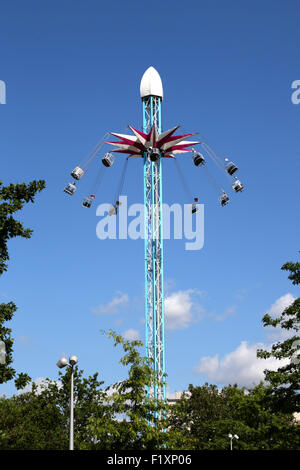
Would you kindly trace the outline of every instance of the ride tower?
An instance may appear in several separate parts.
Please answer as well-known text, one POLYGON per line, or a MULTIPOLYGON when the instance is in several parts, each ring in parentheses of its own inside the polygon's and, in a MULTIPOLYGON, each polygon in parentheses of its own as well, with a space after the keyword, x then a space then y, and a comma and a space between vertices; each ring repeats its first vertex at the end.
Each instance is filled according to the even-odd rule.
POLYGON ((195 134, 173 135, 179 126, 174 127, 162 133, 161 114, 161 106, 163 98, 163 89, 161 79, 158 73, 153 67, 149 67, 143 75, 140 85, 140 91, 143 115, 142 131, 128 125, 133 135, 122 134, 110 132, 119 141, 108 141, 107 143, 116 147, 111 151, 120 154, 129 154, 129 158, 137 157, 143 159, 144 184, 144 237, 145 249, 144 253, 145 273, 145 288, 146 356, 153 361, 153 368, 156 374, 157 384, 149 388, 148 392, 150 397, 165 401, 165 351, 164 328, 164 300, 163 277, 163 230, 162 197, 162 158, 175 158, 175 154, 187 153, 192 151, 189 147, 200 143, 184 140, 195 134))
MULTIPOLYGON (((160 400, 165 400, 165 355, 164 332, 164 299, 163 276, 163 232, 162 209, 162 155, 159 148, 152 158, 148 148, 144 153, 144 198, 145 258, 145 305, 146 341, 146 356, 152 360, 158 383, 149 390, 149 395, 160 400)), ((151 66, 145 72, 141 81, 140 90, 142 101, 143 123, 143 132, 149 136, 150 132, 160 136, 162 131, 161 120, 161 107, 163 96, 163 91, 161 79, 158 72, 151 66)))
POLYGON ((153 368, 156 374, 158 384, 151 387, 148 391, 150 397, 165 401, 165 363, 164 310, 163 264, 163 224, 162 201, 162 159, 169 158, 174 160, 185 191, 191 203, 191 214, 197 213, 198 196, 193 198, 188 188, 183 174, 177 162, 177 155, 192 153, 192 161, 197 168, 203 168, 212 184, 219 194, 218 200, 222 208, 228 204, 229 198, 224 189, 220 187, 206 167, 206 158, 193 147, 200 145, 202 150, 231 181, 231 186, 234 192, 238 193, 244 191, 244 185, 235 175, 238 169, 236 165, 226 157, 223 161, 206 142, 185 140, 195 135, 195 132, 178 135, 174 134, 180 126, 178 125, 162 133, 161 110, 163 95, 163 89, 161 79, 154 67, 150 67, 145 71, 140 84, 140 93, 142 101, 142 131, 129 125, 127 127, 133 134, 107 132, 85 160, 70 173, 73 179, 63 190, 72 197, 77 189, 76 184, 86 172, 88 167, 97 157, 106 143, 114 147, 110 152, 106 152, 102 159, 102 165, 96 176, 96 180, 89 196, 84 198, 82 204, 85 208, 90 208, 94 200, 105 171, 113 165, 115 158, 113 153, 121 157, 125 154, 126 158, 123 162, 123 169, 116 199, 108 212, 108 216, 116 216, 120 205, 119 196, 122 192, 126 170, 129 158, 140 158, 143 163, 144 189, 144 247, 145 287, 146 347, 146 356, 153 361, 153 368), (110 134, 120 140, 106 141, 110 134))

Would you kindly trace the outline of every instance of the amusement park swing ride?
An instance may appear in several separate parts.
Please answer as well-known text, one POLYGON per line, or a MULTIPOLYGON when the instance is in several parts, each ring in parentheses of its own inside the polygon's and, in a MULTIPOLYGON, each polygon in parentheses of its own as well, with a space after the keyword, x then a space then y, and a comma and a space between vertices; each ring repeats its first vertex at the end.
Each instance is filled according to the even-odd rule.
MULTIPOLYGON (((164 315, 163 264, 162 207, 162 163, 165 158, 172 159, 175 163, 180 178, 185 190, 191 198, 185 178, 177 161, 177 154, 191 154, 194 165, 204 171, 211 183, 218 192, 218 201, 222 207, 226 206, 230 199, 224 189, 220 187, 207 167, 207 161, 211 160, 231 181, 232 190, 236 193, 243 191, 244 187, 236 175, 238 168, 229 158, 221 159, 205 141, 192 141, 188 140, 197 133, 175 134, 180 126, 176 126, 166 131, 162 131, 161 118, 161 107, 163 99, 163 90, 161 78, 155 68, 149 67, 143 75, 140 86, 140 93, 142 101, 142 131, 128 125, 131 134, 110 132, 105 135, 87 158, 80 166, 76 166, 71 173, 73 180, 63 190, 68 194, 73 196, 77 188, 76 183, 83 177, 91 163, 100 156, 102 162, 90 195, 84 198, 82 204, 86 208, 90 208, 96 196, 97 191, 105 173, 115 162, 115 153, 123 163, 123 167, 117 191, 117 196, 108 213, 109 216, 116 216, 120 205, 120 197, 123 187, 128 166, 129 158, 139 158, 143 161, 145 236, 145 276, 146 356, 152 360, 153 368, 156 373, 157 383, 148 391, 149 396, 165 401, 165 360, 164 315), (113 146, 113 149, 102 154, 102 148, 107 145, 113 146), (119 140, 110 141, 109 136, 113 136, 119 140), (201 148, 201 152, 196 150, 197 146, 201 148)), ((197 206, 198 198, 194 197, 191 201, 191 213, 197 212, 197 206)))

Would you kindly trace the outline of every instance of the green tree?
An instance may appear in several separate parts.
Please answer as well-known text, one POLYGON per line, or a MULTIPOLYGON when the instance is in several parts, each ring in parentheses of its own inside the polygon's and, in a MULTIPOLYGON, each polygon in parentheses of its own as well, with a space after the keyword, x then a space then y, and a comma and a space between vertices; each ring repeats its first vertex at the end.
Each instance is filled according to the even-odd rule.
MULTIPOLYGON (((125 353, 119 362, 127 368, 126 378, 105 389, 97 374, 84 378, 81 370, 74 368, 75 419, 74 428, 74 437, 75 449, 93 450, 138 450, 173 449, 228 450, 230 444, 228 433, 237 434, 240 440, 234 442, 234 449, 300 449, 300 429, 291 413, 274 410, 273 399, 269 386, 262 384, 250 389, 230 385, 219 391, 216 386, 207 384, 201 387, 189 386, 188 392, 174 405, 169 405, 148 397, 147 389, 154 386, 156 379, 149 360, 140 354, 139 349, 143 344, 139 341, 128 341, 111 331, 108 336, 113 338, 115 346, 121 345, 125 353)), ((0 402, 0 449, 46 449, 63 450, 68 448, 69 426, 70 368, 59 373, 59 380, 54 382, 47 378, 38 388, 33 382, 31 391, 9 398, 1 397, 0 402)))
MULTIPOLYGON (((155 375, 148 359, 140 355, 139 348, 143 344, 139 341, 127 341, 112 331, 107 334, 114 340, 114 346, 121 345, 125 353, 120 362, 127 370, 127 378, 103 390, 103 382, 98 380, 98 375, 94 374, 86 379, 78 368, 74 367, 74 394, 75 398, 74 421, 74 449, 116 450, 188 448, 187 444, 190 440, 177 430, 169 429, 168 418, 169 406, 161 402, 148 397, 147 388, 152 387, 156 381, 155 375)), ((38 388, 33 382, 31 391, 9 398, 1 398, 0 403, 0 449, 68 449, 69 434, 70 368, 59 373, 59 380, 54 382, 47 378, 38 388)))
MULTIPOLYGON (((46 378, 39 387, 35 383, 31 383, 31 390, 10 398, 0 397, 0 449, 21 450, 67 450, 69 443, 69 419, 70 379, 70 369, 68 368, 65 373, 59 372, 59 381, 52 381, 46 378)), ((74 448, 78 449, 80 445, 84 443, 86 434, 85 430, 91 417, 101 419, 107 410, 106 403, 106 393, 101 389, 103 382, 98 380, 98 373, 84 379, 82 371, 74 367, 74 390, 75 402, 74 425, 74 448)), ((91 449, 93 444, 91 441, 91 449)))
MULTIPOLYGON (((267 382, 271 384, 274 403, 279 410, 283 410, 287 412, 293 412, 300 411, 300 357, 299 353, 300 339, 299 333, 300 325, 300 298, 297 298, 294 302, 283 311, 280 316, 274 318, 269 314, 264 315, 262 320, 264 326, 278 328, 278 327, 291 333, 288 338, 273 344, 270 351, 262 350, 257 350, 257 357, 266 359, 272 357, 278 359, 289 359, 288 364, 279 368, 275 371, 265 370, 265 378, 267 382)), ((283 265, 281 269, 290 272, 288 277, 294 285, 300 284, 300 263, 289 262, 283 265)))
POLYGON ((37 394, 35 390, 8 398, 0 397, 0 450, 52 450, 50 449, 62 450, 68 448, 68 443, 65 420, 59 408, 52 402, 47 402, 42 395, 37 394))
MULTIPOLYGON (((107 389, 108 394, 107 401, 108 412, 102 419, 92 417, 87 428, 88 442, 94 442, 94 447, 98 449, 117 449, 121 450, 158 449, 165 448, 172 434, 175 443, 175 434, 167 430, 167 422, 168 406, 161 401, 149 397, 146 391, 157 383, 151 362, 148 358, 142 356, 139 352, 142 342, 137 340, 127 341, 111 330, 107 336, 114 339, 114 346, 121 345, 125 353, 119 362, 128 369, 128 377, 124 380, 116 383, 107 389), (110 419, 106 420, 108 415, 110 419)), ((83 448, 90 448, 90 444, 81 446, 83 448)))
MULTIPOLYGON (((34 181, 27 184, 23 183, 14 185, 14 184, 4 187, 0 180, 0 275, 7 270, 9 258, 8 246, 7 245, 9 240, 16 237, 30 238, 33 231, 28 228, 24 228, 23 223, 17 220, 13 216, 14 213, 22 209, 25 203, 34 202, 34 197, 37 192, 42 190, 45 186, 45 181, 34 181)), ((0 333, 1 349, 0 372, 0 384, 4 383, 14 378, 17 388, 24 387, 29 379, 29 375, 22 373, 16 376, 16 371, 11 365, 13 361, 13 339, 11 335, 11 329, 5 326, 6 322, 11 320, 17 309, 16 305, 12 302, 0 304, 0 333)))
POLYGON ((300 449, 300 428, 295 422, 293 415, 280 412, 274 412, 269 392, 269 388, 261 384, 251 389, 241 388, 229 385, 218 391, 215 385, 206 384, 200 387, 189 386, 189 393, 184 395, 177 404, 173 405, 170 418, 171 427, 177 429, 194 441, 194 449, 205 450, 228 450, 230 446, 229 433, 239 435, 239 440, 234 440, 234 448, 242 450, 271 449, 300 449))
MULTIPOLYGON (((93 441, 93 437, 90 442, 86 430, 91 418, 100 419, 106 422, 110 419, 109 410, 107 406, 107 393, 102 387, 104 381, 98 381, 98 372, 87 378, 83 377, 83 371, 76 366, 74 369, 74 448, 78 449, 85 443, 90 444, 90 448, 94 448, 93 441)), ((52 382, 48 380, 48 384, 43 393, 43 399, 50 401, 58 407, 63 418, 64 426, 64 434, 67 442, 69 438, 70 389, 70 377, 71 371, 69 367, 64 374, 59 372, 59 382, 52 382)))
POLYGON ((219 392, 216 385, 210 385, 206 383, 204 386, 195 387, 190 384, 188 390, 177 403, 172 406, 170 410, 170 422, 171 428, 182 432, 184 436, 193 440, 189 443, 192 448, 199 449, 205 448, 210 449, 212 445, 211 441, 214 435, 215 427, 215 423, 221 419, 225 419, 228 415, 228 411, 225 406, 223 397, 219 392))
POLYGON ((300 445, 300 427, 296 423, 295 419, 292 413, 287 413, 281 410, 274 410, 273 400, 270 397, 270 386, 261 383, 251 389, 234 386, 225 387, 221 392, 224 396, 226 405, 230 411, 230 416, 232 421, 233 431, 228 431, 238 435, 240 439, 234 444, 238 449, 261 450, 270 450, 299 449, 300 445))

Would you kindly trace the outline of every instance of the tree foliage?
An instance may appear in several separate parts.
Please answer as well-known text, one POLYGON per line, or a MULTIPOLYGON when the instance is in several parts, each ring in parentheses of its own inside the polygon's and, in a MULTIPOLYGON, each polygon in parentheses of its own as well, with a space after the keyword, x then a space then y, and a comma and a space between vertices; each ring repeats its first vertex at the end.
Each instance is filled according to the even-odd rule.
MULTIPOLYGON (((70 388, 70 372, 68 368, 64 374, 59 372, 59 381, 52 381, 48 379, 38 386, 33 382, 31 386, 31 390, 8 399, 4 397, 0 398, 0 449, 23 450, 68 450, 69 434, 69 410, 70 388)), ((74 393, 75 397, 74 442, 75 448, 84 443, 86 426, 90 417, 101 418, 105 410, 102 397, 106 395, 101 389, 103 382, 98 380, 98 373, 84 379, 82 371, 74 367, 74 393)))
MULTIPOLYGON (((176 431, 166 431, 166 418, 168 405, 147 397, 146 387, 151 387, 155 382, 155 376, 148 360, 140 355, 138 348, 143 344, 139 341, 127 341, 112 331, 107 335, 113 338, 115 346, 122 345, 124 354, 120 361, 128 370, 127 378, 105 389, 102 388, 103 382, 98 380, 98 373, 84 379, 82 371, 74 367, 74 393, 75 399, 74 422, 74 449, 120 449, 152 449, 165 448, 170 433, 176 441, 176 431)), ((38 388, 33 382, 30 391, 7 399, 3 397, 0 401, 0 449, 68 449, 69 427, 70 368, 63 373, 59 372, 59 380, 54 382, 47 378, 38 388)))
MULTIPOLYGON (((41 181, 33 181, 28 184, 23 183, 14 185, 14 184, 4 187, 0 180, 0 271, 0 275, 4 273, 8 268, 9 254, 7 245, 9 240, 16 237, 30 238, 33 231, 28 228, 24 228, 23 223, 14 218, 14 213, 22 209, 24 205, 29 202, 34 202, 35 194, 40 191, 45 187, 45 183, 42 179, 41 181)), ((11 329, 6 327, 6 323, 12 319, 17 309, 16 305, 12 302, 0 304, 0 341, 4 342, 5 358, 1 357, 0 366, 0 384, 15 378, 15 383, 18 389, 25 386, 29 379, 27 374, 22 373, 17 376, 15 370, 11 365, 13 361, 13 339, 11 335, 11 329)))
POLYGON ((165 431, 168 406, 161 401, 149 397, 146 390, 157 384, 156 375, 153 370, 151 362, 148 358, 141 356, 139 349, 142 345, 142 341, 134 340, 129 342, 111 330, 107 336, 114 339, 114 346, 121 345, 125 354, 119 362, 128 369, 128 375, 125 380, 115 383, 107 389, 107 414, 101 419, 91 417, 87 430, 87 434, 94 443, 93 447, 100 449, 117 449, 121 450, 134 449, 157 449, 164 448, 168 440, 168 431, 165 431), (109 421, 105 420, 109 415, 109 421))
POLYGON ((261 384, 252 389, 240 388, 230 385, 219 391, 215 385, 206 384, 203 386, 195 387, 190 384, 188 392, 172 407, 170 419, 171 427, 176 429, 194 441, 194 449, 203 450, 228 450, 230 446, 229 434, 238 435, 239 439, 234 441, 234 448, 242 450, 277 449, 299 449, 300 443, 300 427, 296 423, 293 415, 274 411, 268 388, 261 384))
MULTIPOLYGON (((289 333, 287 338, 272 345, 271 351, 263 350, 258 350, 257 357, 266 359, 272 357, 278 359, 287 359, 288 363, 281 367, 279 367, 277 371, 265 370, 265 379, 272 385, 272 393, 276 400, 277 408, 289 412, 293 412, 300 411, 300 357, 299 353, 300 339, 299 333, 300 325, 300 298, 297 298, 292 304, 285 309, 278 317, 274 318, 269 314, 264 315, 262 320, 264 326, 278 328, 289 333)), ((282 270, 288 271, 290 273, 288 277, 294 285, 300 284, 300 263, 296 263, 288 262, 282 266, 282 270)))
POLYGON ((29 239, 34 231, 28 228, 24 228, 23 223, 15 219, 12 214, 22 209, 25 203, 34 202, 35 194, 45 188, 45 181, 41 180, 39 181, 33 181, 28 184, 11 184, 5 187, 2 186, 2 181, 0 181, 0 201, 2 201, 0 205, 0 275, 7 270, 7 263, 9 259, 9 255, 7 245, 8 240, 19 236, 29 239))
MULTIPOLYGON (((275 411, 273 404, 273 398, 269 387, 261 384, 251 389, 239 388, 235 385, 218 390, 215 385, 194 386, 190 385, 188 391, 175 405, 169 405, 148 397, 147 390, 155 384, 156 378, 149 360, 140 354, 141 341, 127 341, 112 331, 107 335, 112 338, 115 346, 122 346, 124 354, 119 362, 126 368, 126 378, 104 389, 104 382, 98 379, 98 373, 86 378, 76 365, 74 369, 74 391, 75 399, 74 422, 74 449, 93 450, 153 450, 157 449, 180 450, 228 450, 230 444, 228 433, 237 434, 240 440, 234 442, 234 449, 300 449, 300 426, 296 424, 292 414, 275 411)), ((0 449, 46 449, 61 450, 68 449, 69 425, 70 368, 59 373, 59 380, 54 382, 47 378, 39 387, 33 383, 30 391, 8 398, 0 397, 0 449)))

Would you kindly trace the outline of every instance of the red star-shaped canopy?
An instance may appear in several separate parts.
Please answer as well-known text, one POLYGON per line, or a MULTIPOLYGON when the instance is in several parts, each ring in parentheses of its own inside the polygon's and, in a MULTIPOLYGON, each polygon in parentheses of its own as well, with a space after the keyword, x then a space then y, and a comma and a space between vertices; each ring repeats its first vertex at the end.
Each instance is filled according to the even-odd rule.
POLYGON ((158 148, 164 158, 174 158, 174 154, 190 152, 192 149, 186 148, 200 143, 201 142, 183 140, 196 134, 194 133, 179 135, 173 135, 174 133, 180 126, 177 126, 165 132, 158 134, 155 126, 153 126, 148 134, 146 134, 128 125, 134 135, 128 135, 115 133, 111 132, 110 134, 120 139, 119 141, 108 141, 107 143, 116 147, 112 152, 129 154, 129 157, 142 157, 144 153, 149 147, 158 148))

